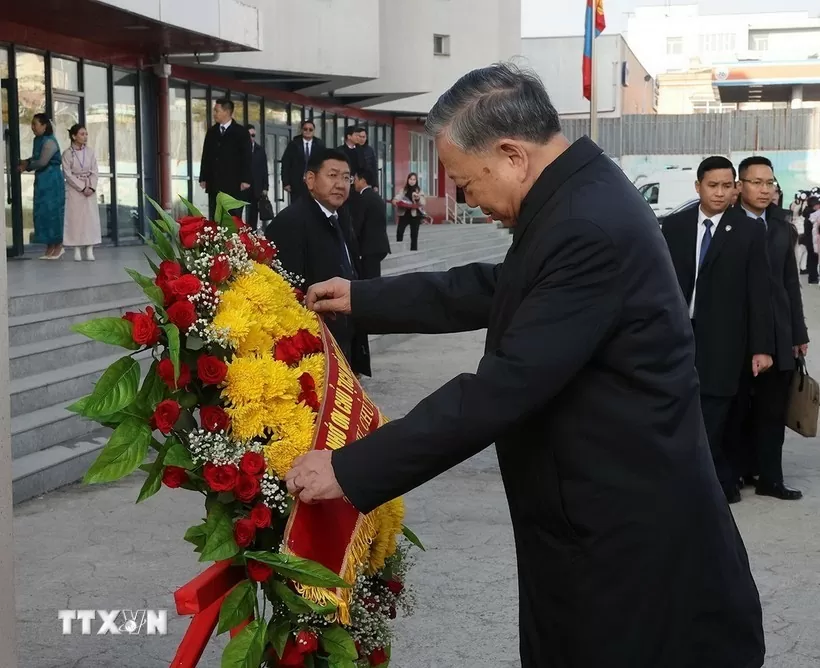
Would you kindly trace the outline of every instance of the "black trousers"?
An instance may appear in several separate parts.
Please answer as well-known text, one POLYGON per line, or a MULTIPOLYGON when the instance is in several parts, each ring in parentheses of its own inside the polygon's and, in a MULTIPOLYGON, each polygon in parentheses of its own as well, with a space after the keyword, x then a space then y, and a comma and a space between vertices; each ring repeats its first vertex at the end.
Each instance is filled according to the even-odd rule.
POLYGON ((362 279, 369 279, 381 277, 381 263, 386 255, 384 254, 369 254, 361 256, 361 270, 359 278, 362 279))
POLYGON ((717 476, 724 490, 734 484, 736 477, 729 459, 725 451, 724 438, 727 424, 734 397, 729 397, 706 395, 702 394, 700 398, 703 417, 717 476))
POLYGON ((808 281, 810 284, 814 284, 818 283, 818 255, 815 251, 812 243, 806 245, 807 254, 806 258, 808 275, 808 281))
MULTIPOLYGON (((209 219, 213 221, 215 217, 217 193, 208 192, 209 208, 209 219)), ((247 198, 247 196, 242 193, 226 193, 239 200, 247 198)), ((239 208, 229 212, 233 215, 241 217, 243 208, 239 208)))
POLYGON ((422 220, 421 216, 412 216, 408 214, 404 214, 398 219, 397 230, 397 241, 402 242, 406 228, 410 225, 411 251, 418 251, 418 244, 419 230, 422 220))

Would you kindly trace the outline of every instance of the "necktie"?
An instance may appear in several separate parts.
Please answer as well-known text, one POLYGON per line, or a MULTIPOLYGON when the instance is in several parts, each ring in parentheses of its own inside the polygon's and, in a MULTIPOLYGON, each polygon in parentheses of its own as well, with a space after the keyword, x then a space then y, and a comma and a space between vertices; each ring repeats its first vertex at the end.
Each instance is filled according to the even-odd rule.
POLYGON ((706 229, 701 244, 698 267, 702 266, 708 251, 712 238, 711 228, 713 224, 711 220, 707 219, 702 222, 706 229))
POLYGON ((221 135, 224 135, 226 130, 225 126, 220 126, 220 131, 221 135))
POLYGON ((340 268, 342 272, 342 277, 350 279, 355 277, 355 273, 352 266, 347 248, 337 214, 333 214, 329 218, 335 234, 340 255, 340 268))
POLYGON ((767 228, 767 224, 765 219, 761 217, 758 217, 757 220, 759 223, 763 224, 764 228, 768 229, 767 228))
POLYGON ((309 160, 310 156, 310 144, 307 142, 304 143, 305 163, 307 164, 309 160))

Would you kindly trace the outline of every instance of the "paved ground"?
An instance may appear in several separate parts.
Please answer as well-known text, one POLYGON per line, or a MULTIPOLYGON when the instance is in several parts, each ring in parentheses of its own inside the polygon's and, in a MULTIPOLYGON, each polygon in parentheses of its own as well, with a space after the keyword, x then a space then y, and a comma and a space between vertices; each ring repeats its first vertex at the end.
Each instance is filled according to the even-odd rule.
MULTIPOLYGON (((169 615, 169 636, 62 636, 57 609, 173 608, 171 593, 200 570, 181 534, 203 514, 198 496, 166 490, 140 506, 132 505, 141 483, 136 479, 102 488, 70 487, 16 507, 17 591, 21 668, 159 668, 168 665, 188 621, 169 615)), ((493 452, 487 451, 409 496, 408 521, 429 548, 418 559, 412 575, 419 603, 414 617, 398 620, 394 664, 397 668, 517 667, 516 584, 509 518, 493 452)), ((816 668, 820 663, 820 450, 818 442, 791 436, 787 440, 785 466, 788 481, 806 492, 803 502, 790 504, 749 495, 733 509, 747 544, 764 605, 770 668, 816 668)), ((373 396, 389 415, 402 415, 420 398, 459 371, 473 369, 482 349, 480 334, 434 338, 414 337, 376 359, 377 378, 368 385, 373 396)), ((820 290, 805 291, 810 329, 820 331, 820 290)), ((200 666, 218 667, 218 645, 211 646, 200 666)), ((820 378, 820 356, 815 352, 814 375, 820 378)))

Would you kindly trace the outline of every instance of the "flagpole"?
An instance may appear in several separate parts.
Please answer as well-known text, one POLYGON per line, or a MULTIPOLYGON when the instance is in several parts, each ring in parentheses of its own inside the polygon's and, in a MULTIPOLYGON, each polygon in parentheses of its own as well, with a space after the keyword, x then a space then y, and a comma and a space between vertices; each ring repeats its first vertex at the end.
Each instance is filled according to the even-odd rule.
POLYGON ((598 109, 596 87, 597 89, 596 62, 595 56, 596 54, 596 34, 594 10, 593 11, 592 25, 590 28, 592 36, 590 54, 590 129, 589 136, 592 141, 598 143, 598 109))

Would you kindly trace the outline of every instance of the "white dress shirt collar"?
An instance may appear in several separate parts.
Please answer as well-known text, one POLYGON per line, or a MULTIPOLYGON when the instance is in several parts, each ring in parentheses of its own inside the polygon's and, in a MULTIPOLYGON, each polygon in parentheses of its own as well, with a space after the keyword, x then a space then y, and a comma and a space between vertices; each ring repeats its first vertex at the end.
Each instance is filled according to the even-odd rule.
POLYGON ((226 131, 230 126, 233 122, 233 119, 231 119, 227 122, 222 124, 219 124, 223 131, 226 131))
POLYGON ((320 208, 327 218, 329 218, 335 215, 337 215, 337 213, 330 210, 317 200, 313 199, 320 208))

